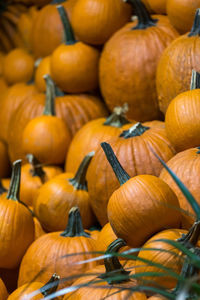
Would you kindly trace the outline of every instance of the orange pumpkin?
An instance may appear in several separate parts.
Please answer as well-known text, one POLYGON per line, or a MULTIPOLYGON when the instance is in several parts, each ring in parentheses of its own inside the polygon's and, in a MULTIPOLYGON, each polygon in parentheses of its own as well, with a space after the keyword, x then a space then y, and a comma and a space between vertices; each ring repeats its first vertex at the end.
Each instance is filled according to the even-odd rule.
POLYGON ((182 35, 171 43, 168 47, 163 53, 160 60, 157 68, 156 81, 156 85, 159 103, 159 106, 162 112, 165 113, 169 104, 176 96, 185 91, 189 90, 190 86, 192 71, 193 69, 200 72, 199 59, 200 61, 200 55, 198 50, 200 46, 200 42, 199 35, 200 31, 199 27, 200 17, 200 8, 196 14, 193 26, 189 34, 182 35))
POLYGON ((71 143, 67 154, 65 166, 66 171, 71 172, 75 172, 85 155, 91 151, 95 151, 100 143, 111 138, 119 135, 127 126, 130 122, 126 119, 125 114, 127 111, 127 104, 122 107, 115 107, 112 114, 109 117, 96 119, 85 124, 75 135, 71 143))
POLYGON ((21 261, 21 260, 27 249, 34 239, 34 224, 32 216, 29 210, 21 203, 19 201, 20 176, 21 170, 21 162, 20 160, 13 163, 13 167, 11 181, 8 193, 4 193, 0 195, 0 267, 2 268, 13 269, 17 267, 21 261))
POLYGON ((46 90, 46 84, 44 79, 44 75, 47 74, 51 75, 50 70, 50 56, 47 56, 40 61, 39 65, 36 70, 35 75, 35 84, 37 88, 40 92, 45 92, 46 90))
POLYGON ((159 117, 159 110, 156 91, 156 83, 155 79, 157 66, 160 58, 164 50, 178 35, 176 31, 172 26, 166 16, 155 15, 152 18, 140 0, 129 0, 132 4, 138 17, 138 21, 129 22, 112 36, 105 45, 100 59, 99 74, 101 92, 109 109, 112 110, 116 106, 122 106, 124 102, 129 104, 129 110, 127 114, 128 118, 138 121, 148 121, 159 117))
POLYGON ((1 278, 0 279, 0 300, 7 300, 8 296, 8 293, 5 285, 1 278))
POLYGON ((95 218, 91 208, 89 200, 89 196, 87 188, 86 173, 90 162, 94 154, 95 153, 91 152, 84 158, 77 171, 74 177, 74 173, 65 173, 57 176, 46 183, 40 188, 38 195, 34 202, 34 211, 36 215, 40 221, 43 227, 48 231, 55 231, 64 230, 68 221, 66 217, 73 206, 78 206, 80 210, 81 215, 84 228, 88 228, 92 226, 95 222, 95 218))
POLYGON ((122 238, 127 242, 128 246, 135 247, 139 247, 153 234, 165 228, 178 227, 180 226, 180 221, 181 217, 180 208, 177 197, 173 191, 165 182, 153 175, 139 175, 131 178, 122 167, 109 144, 104 142, 101 145, 112 168, 120 184, 120 188, 114 191, 109 200, 107 209, 109 221, 115 233, 118 237, 122 238))
POLYGON ((20 287, 11 294, 8 298, 8 300, 23 300, 27 298, 27 299, 34 300, 38 300, 47 296, 50 295, 56 291, 60 277, 55 273, 48 282, 44 285, 43 283, 39 282, 32 282, 24 285, 20 287), (52 287, 51 285, 52 283, 52 287))
POLYGON ((45 234, 46 234, 46 233, 42 227, 38 219, 33 215, 33 217, 35 228, 35 235, 34 240, 38 239, 40 237, 45 234))
MULTIPOLYGON (((49 275, 55 272, 59 273, 61 279, 70 277, 82 273, 96 265, 96 261, 93 261, 81 264, 76 264, 77 262, 95 257, 94 255, 88 253, 96 250, 96 241, 89 236, 91 235, 83 230, 80 214, 78 208, 72 208, 69 214, 67 229, 63 232, 53 232, 44 235, 32 243, 24 256, 20 266, 18 285, 20 286, 26 283, 30 283, 35 277, 37 274, 37 280, 45 283, 51 275, 49 275), (39 271, 43 270, 43 272, 39 271)), ((75 279, 70 278, 70 279, 60 283, 59 287, 69 286, 75 279)))
MULTIPOLYGON (((157 154, 158 152, 162 157, 164 161, 168 161, 175 154, 174 150, 166 136, 165 129, 160 127, 155 126, 151 127, 151 121, 148 125, 139 123, 135 124, 128 130, 124 130, 119 137, 114 137, 111 139, 107 140, 113 148, 123 166, 132 177, 141 174, 152 174, 158 177, 163 167, 153 154, 150 149, 151 146, 157 154)), ((120 185, 112 170, 112 169, 107 160, 101 147, 99 146, 89 167, 87 175, 88 183, 88 187, 90 198, 92 208, 101 225, 105 225, 108 221, 107 212, 107 204, 109 199, 112 194, 120 185)))
POLYGON ((33 74, 34 70, 34 62, 33 57, 29 54, 23 49, 18 48, 11 51, 11 52, 6 55, 4 62, 3 75, 8 84, 14 84, 18 82, 27 82, 32 79, 33 74))
POLYGON ((81 42, 75 40, 73 32, 66 13, 64 7, 60 5, 58 9, 61 19, 63 23, 64 31, 64 36, 65 38, 64 43, 54 50, 51 57, 51 70, 52 78, 61 89, 66 92, 73 93, 79 93, 91 91, 98 87, 98 68, 100 52, 95 48, 81 42))
POLYGON ((96 45, 100 45, 105 43, 114 33, 116 31, 121 28, 124 24, 128 22, 131 16, 131 7, 123 2, 122 0, 117 1, 113 0, 96 0, 91 2, 90 0, 79 0, 75 5, 72 14, 72 23, 75 33, 81 41, 89 44, 96 45))
POLYGON ((148 300, 167 300, 167 298, 158 294, 156 294, 148 298, 148 300))

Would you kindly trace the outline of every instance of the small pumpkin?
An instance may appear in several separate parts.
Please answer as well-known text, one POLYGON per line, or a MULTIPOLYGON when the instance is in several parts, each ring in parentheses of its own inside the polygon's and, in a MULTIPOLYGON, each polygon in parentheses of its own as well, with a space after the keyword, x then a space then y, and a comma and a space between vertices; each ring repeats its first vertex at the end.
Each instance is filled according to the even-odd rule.
POLYGON ((4 193, 0 195, 0 268, 14 269, 20 264, 21 260, 27 249, 34 239, 34 224, 32 216, 28 208, 19 201, 20 178, 21 168, 21 162, 20 160, 13 163, 13 167, 11 181, 8 193, 4 193))
POLYGON ((194 21, 193 26, 190 32, 186 34, 181 36, 173 41, 166 49, 163 53, 158 64, 156 76, 156 86, 159 103, 160 110, 165 114, 169 104, 176 96, 185 91, 189 90, 190 86, 192 71, 193 69, 200 72, 199 59, 200 61, 200 55, 198 50, 200 46, 200 40, 199 36, 200 32, 199 24, 200 20, 200 9, 198 9, 196 13, 194 21))
POLYGON ((34 211, 36 215, 40 221, 43 227, 48 231, 55 231, 64 230, 68 221, 66 217, 73 206, 78 206, 80 210, 81 215, 84 228, 89 228, 95 224, 95 218, 91 208, 89 200, 89 196, 87 188, 86 173, 91 160, 95 152, 91 152, 84 158, 79 167, 75 175, 72 173, 64 173, 55 177, 43 185, 40 189, 37 197, 34 202, 34 211))
POLYGON ((0 300, 7 300, 8 296, 8 293, 5 285, 1 278, 0 279, 0 300))
POLYGON ((121 28, 124 24, 128 22, 131 16, 131 7, 125 3, 121 0, 117 1, 113 0, 106 1, 108 0, 96 0, 92 2, 87 0, 79 0, 75 5, 72 14, 72 22, 73 28, 76 34, 80 40, 86 43, 94 45, 100 45, 105 43, 114 33, 116 31, 121 28))
MULTIPOLYGON (((35 118, 28 123, 23 132, 22 139, 22 146, 25 154, 31 153, 36 156, 41 163, 52 164, 61 164, 64 162, 67 151, 69 146, 70 140, 70 136, 69 131, 62 119, 58 118, 55 114, 54 102, 55 96, 52 91, 50 97, 47 96, 44 110, 43 115, 35 118)), ((48 81, 48 75, 44 78, 48 81)), ((52 89, 51 88, 51 83, 48 88, 52 89)))
POLYGON ((63 6, 61 4, 57 7, 62 21, 64 29, 64 44, 61 45, 54 50, 51 56, 51 60, 50 64, 52 77, 56 83, 64 92, 73 93, 79 93, 91 91, 98 87, 98 68, 100 53, 97 49, 90 46, 79 41, 76 41, 74 37, 73 31, 69 22, 67 15, 63 6))
POLYGON ((48 74, 51 75, 50 70, 50 56, 46 56, 48 57, 44 57, 40 62, 39 65, 36 70, 35 75, 35 84, 37 88, 40 92, 45 92, 46 90, 46 85, 44 77, 44 75, 48 74))
POLYGON ((34 61, 32 56, 23 49, 18 48, 13 50, 5 56, 3 72, 3 75, 8 84, 14 84, 18 82, 27 82, 32 79, 34 70, 34 61))
POLYGON ((100 87, 102 94, 109 109, 112 110, 116 106, 122 106, 124 102, 129 104, 129 110, 127 114, 128 118, 138 121, 146 121, 156 119, 160 117, 156 91, 156 71, 159 60, 164 50, 178 35, 176 31, 172 26, 166 16, 155 15, 151 17, 143 4, 140 0, 127 0, 132 4, 138 21, 129 22, 112 36, 105 45, 100 59, 99 68, 99 73, 100 87))
POLYGON ((56 291, 60 277, 55 273, 56 274, 53 274, 50 280, 44 285, 43 283, 35 281, 24 285, 20 287, 11 294, 8 298, 8 300, 23 300, 27 298, 27 299, 34 300, 38 300, 44 298, 49 295, 50 295, 56 291), (51 285, 52 283, 52 287, 51 285))
POLYGON ((131 178, 122 167, 115 155, 111 147, 108 143, 104 142, 101 145, 112 168, 120 184, 120 188, 114 191, 109 200, 107 210, 109 221, 115 233, 118 237, 122 238, 127 242, 128 246, 135 247, 139 247, 153 234, 165 228, 178 227, 180 226, 180 218, 181 220, 180 208, 177 197, 173 191, 165 182, 153 175, 139 175, 131 178))
POLYGON ((94 257, 95 256, 86 252, 94 252, 96 249, 96 241, 87 233, 83 230, 79 209, 74 207, 69 212, 68 224, 64 232, 54 232, 46 234, 34 241, 25 254, 21 263, 18 282, 18 286, 21 286, 32 281, 37 274, 37 280, 44 283, 48 280, 52 273, 56 272, 59 273, 61 279, 69 277, 69 280, 59 283, 59 288, 69 286, 74 280, 70 277, 85 272, 86 270, 96 266, 96 260, 81 264, 76 264, 77 262, 86 260, 94 257), (39 271, 43 270, 43 272, 39 271))

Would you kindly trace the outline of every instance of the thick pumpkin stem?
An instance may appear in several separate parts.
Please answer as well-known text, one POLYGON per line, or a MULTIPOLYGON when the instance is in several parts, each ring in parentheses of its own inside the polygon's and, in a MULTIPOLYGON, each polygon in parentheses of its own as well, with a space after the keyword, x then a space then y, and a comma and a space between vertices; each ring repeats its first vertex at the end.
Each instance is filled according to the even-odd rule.
POLYGON ((18 160, 13 163, 13 165, 11 179, 9 189, 7 195, 7 199, 13 200, 15 201, 19 201, 20 182, 21 178, 21 160, 18 160))
POLYGON ((108 126, 110 126, 120 128, 124 125, 129 123, 131 122, 127 120, 125 116, 125 114, 128 110, 128 104, 126 103, 121 107, 115 107, 112 114, 107 118, 103 125, 108 126))
POLYGON ((0 195, 8 191, 5 187, 4 188, 1 180, 0 181, 0 195))
POLYGON ((194 223, 190 229, 187 234, 183 234, 181 238, 178 239, 178 243, 179 241, 182 245, 183 243, 185 247, 190 248, 195 247, 199 239, 200 233, 200 220, 194 223))
POLYGON ((85 232, 83 228, 82 221, 79 209, 78 207, 74 207, 70 209, 69 214, 67 227, 66 227, 65 231, 60 234, 61 236, 66 237, 75 237, 79 236, 90 237, 90 234, 85 232))
POLYGON ((188 35, 189 37, 196 36, 200 35, 200 9, 199 7, 196 11, 196 12, 193 25, 191 30, 189 34, 188 35))
MULTIPOLYGON (((119 258, 116 256, 110 256, 112 257, 108 257, 104 258, 104 263, 106 271, 105 274, 100 275, 99 278, 104 279, 109 283, 107 284, 118 284, 124 282, 126 282, 130 280, 128 276, 130 273, 129 271, 125 271, 120 262, 119 263, 119 258), (114 278, 115 276, 116 278, 116 279, 114 278), (119 278, 122 277, 124 278, 119 278)), ((114 241, 109 245, 105 254, 110 254, 118 252, 118 250, 124 246, 126 246, 126 242, 122 239, 119 238, 114 241)))
POLYGON ((132 127, 127 130, 123 131, 120 136, 121 137, 125 138, 125 139, 134 137, 139 136, 140 136, 145 132, 150 129, 150 127, 144 126, 139 122, 135 124, 132 127))
POLYGON ((109 144, 105 142, 104 142, 100 144, 105 154, 107 159, 113 170, 120 184, 121 185, 122 185, 130 179, 130 177, 126 171, 123 168, 115 155, 113 150, 109 144))
POLYGON ((32 168, 30 170, 31 175, 34 177, 36 176, 40 178, 40 179, 43 184, 46 180, 46 175, 41 165, 41 164, 33 154, 27 154, 26 157, 28 161, 32 168))
POLYGON ((85 156, 80 165, 76 173, 74 178, 70 179, 69 178, 69 182, 73 185, 76 190, 88 190, 87 187, 86 174, 91 160, 95 153, 94 150, 87 155, 85 156))
POLYGON ((133 7, 134 13, 138 18, 138 23, 134 28, 133 26, 132 30, 143 29, 145 29, 154 26, 156 26, 156 24, 158 21, 157 19, 153 19, 150 15, 144 4, 140 1, 142 0, 124 0, 124 2, 130 3, 133 7))
POLYGON ((72 45, 76 43, 77 42, 74 36, 73 30, 70 23, 68 16, 63 6, 62 5, 58 5, 57 8, 58 11, 63 25, 64 31, 64 43, 67 45, 72 45))
POLYGON ((41 288, 40 289, 41 295, 42 293, 44 297, 45 297, 53 293, 57 290, 59 284, 60 276, 59 276, 55 273, 54 273, 49 281, 41 288))
POLYGON ((191 81, 190 90, 199 89, 200 89, 200 73, 196 72, 198 71, 192 70, 192 74, 191 81))
POLYGON ((51 116, 55 116, 55 106, 54 101, 56 96, 55 93, 55 85, 53 81, 50 76, 50 75, 47 74, 42 77, 45 79, 46 83, 46 95, 45 106, 44 110, 43 115, 51 116))

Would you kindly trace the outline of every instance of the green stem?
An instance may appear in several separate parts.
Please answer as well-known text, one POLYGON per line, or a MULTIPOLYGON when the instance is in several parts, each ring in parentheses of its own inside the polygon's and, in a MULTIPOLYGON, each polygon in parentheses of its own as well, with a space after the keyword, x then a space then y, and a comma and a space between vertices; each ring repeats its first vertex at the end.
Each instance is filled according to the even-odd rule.
POLYGON ((27 154, 26 157, 28 161, 31 166, 30 172, 34 178, 35 176, 39 177, 42 183, 45 183, 46 179, 46 174, 43 169, 40 163, 33 154, 27 154))
POLYGON ((138 23, 134 28, 133 26, 132 30, 142 29, 146 29, 153 26, 156 26, 156 24, 158 21, 157 19, 153 19, 150 15, 144 4, 140 1, 142 0, 126 0, 124 1, 130 3, 133 7, 134 13, 138 18, 138 23))
POLYGON ((70 179, 69 178, 69 182, 73 185, 76 190, 88 190, 87 187, 86 174, 91 160, 95 153, 94 151, 85 156, 80 165, 76 173, 74 178, 70 179))
POLYGON ((191 81, 190 90, 199 89, 200 89, 200 73, 196 72, 198 71, 192 70, 192 74, 191 81))
POLYGON ((200 221, 196 221, 192 226, 188 232, 187 234, 183 234, 182 237, 177 240, 179 242, 182 244, 184 244, 185 247, 190 248, 195 247, 199 239, 200 233, 200 221))
POLYGON ((195 36, 199 36, 200 34, 200 9, 199 7, 196 11, 196 12, 192 28, 189 34, 187 35, 190 37, 195 36))
POLYGON ((13 165, 11 179, 9 189, 7 195, 7 199, 13 200, 15 201, 19 201, 20 182, 21 178, 21 164, 22 160, 18 160, 13 163, 13 165))
POLYGON ((54 101, 56 96, 55 93, 55 86, 53 81, 50 76, 50 75, 47 74, 42 77, 45 79, 46 83, 46 94, 45 107, 43 113, 43 115, 51 116, 55 116, 55 106, 54 101))
POLYGON ((123 131, 120 136, 121 137, 125 138, 125 139, 134 137, 139 136, 140 136, 145 132, 150 129, 150 127, 144 126, 139 122, 135 124, 127 130, 123 131))
MULTIPOLYGON (((99 278, 104 279, 109 283, 107 284, 117 284, 129 281, 130 280, 128 276, 130 273, 129 271, 125 271, 120 262, 119 263, 119 258, 116 256, 110 256, 112 257, 108 257, 104 258, 104 263, 106 271, 105 273, 99 276, 99 278), (118 279, 121 277, 126 277, 124 278, 118 279), (116 280, 115 278, 116 276, 116 280)), ((109 245, 105 254, 110 254, 118 252, 120 248, 126 246, 126 242, 122 239, 119 238, 114 241, 109 245)))
POLYGON ((67 45, 72 45, 76 43, 77 42, 74 36, 73 30, 70 23, 68 16, 63 6, 62 5, 58 5, 57 8, 59 14, 63 25, 64 31, 64 43, 67 45))
POLYGON ((122 185, 130 179, 130 177, 126 171, 123 168, 115 155, 113 150, 109 144, 105 142, 104 142, 100 144, 105 154, 107 159, 113 170, 120 184, 121 185, 122 185))
POLYGON ((0 181, 0 195, 8 191, 5 187, 4 188, 1 180, 0 181))
POLYGON ((65 231, 60 234, 61 236, 66 237, 75 237, 79 236, 90 237, 90 234, 86 233, 83 228, 80 212, 78 207, 72 207, 69 212, 68 223, 66 228, 65 231))
POLYGON ((120 128, 124 125, 129 123, 131 122, 127 120, 125 116, 125 114, 128 110, 128 104, 126 103, 121 107, 115 107, 112 114, 107 118, 103 125, 108 126, 110 126, 120 128))
POLYGON ((53 293, 57 290, 59 284, 60 276, 59 276, 55 273, 54 273, 49 281, 41 288, 40 287, 40 291, 43 295, 45 297, 53 293))

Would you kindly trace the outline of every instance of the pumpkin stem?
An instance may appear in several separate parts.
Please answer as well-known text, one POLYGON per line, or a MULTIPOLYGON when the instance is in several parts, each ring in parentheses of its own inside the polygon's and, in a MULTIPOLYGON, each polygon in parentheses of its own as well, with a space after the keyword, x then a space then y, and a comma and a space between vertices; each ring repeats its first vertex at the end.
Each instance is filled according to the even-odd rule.
POLYGON ((200 220, 194 223, 190 229, 187 234, 183 234, 182 237, 177 240, 179 243, 183 244, 188 248, 190 248, 195 247, 199 239, 200 233, 200 220))
POLYGON ((50 75, 47 74, 42 77, 45 79, 46 83, 46 95, 45 106, 44 110, 43 115, 51 116, 55 116, 55 108, 54 101, 56 96, 55 93, 55 86, 53 81, 50 76, 50 75))
POLYGON ((78 207, 72 207, 69 212, 68 221, 67 227, 66 227, 65 231, 60 234, 61 236, 66 237, 75 237, 79 236, 90 237, 90 234, 85 232, 83 228, 82 221, 79 209, 78 207))
POLYGON ((46 175, 40 163, 37 159, 33 154, 27 154, 26 157, 28 161, 32 168, 31 167, 30 172, 34 178, 36 176, 40 178, 40 179, 43 184, 46 180, 46 175))
POLYGON ((200 73, 196 72, 198 71, 192 70, 192 74, 191 81, 190 90, 199 89, 200 89, 200 73))
POLYGON ((40 289, 41 294, 45 297, 55 292, 56 291, 59 284, 60 276, 59 276, 55 273, 54 273, 49 281, 41 288, 40 289))
POLYGON ((0 195, 8 191, 3 185, 1 179, 0 182, 0 195))
POLYGON ((120 128, 124 125, 129 123, 131 122, 127 120, 124 115, 128 110, 128 104, 126 103, 121 107, 119 106, 114 108, 113 112, 106 120, 102 125, 109 126, 120 128))
POLYGON ((113 150, 109 144, 105 142, 104 142, 100 144, 105 154, 107 159, 113 170, 120 184, 121 185, 122 185, 130 179, 130 177, 126 171, 123 168, 115 155, 113 150))
POLYGON ((158 21, 157 19, 153 19, 150 15, 148 11, 145 6, 141 0, 124 0, 124 2, 129 3, 133 6, 134 13, 138 18, 138 23, 134 28, 133 26, 132 30, 142 29, 144 29, 157 25, 155 25, 158 21))
POLYGON ((139 136, 140 136, 146 131, 150 129, 150 127, 144 126, 139 122, 135 124, 127 130, 123 131, 120 135, 120 137, 126 138, 125 139, 134 137, 139 136))
POLYGON ((80 165, 76 173, 74 178, 70 179, 69 178, 69 182, 73 185, 76 190, 88 190, 87 187, 86 174, 91 160, 95 153, 94 150, 87 155, 85 156, 80 165))
MULTIPOLYGON (((107 284, 118 284, 120 283, 129 281, 128 275, 131 273, 129 271, 125 271, 123 267, 119 261, 119 258, 116 256, 110 256, 112 257, 108 257, 104 258, 104 263, 106 271, 105 273, 100 275, 99 278, 104 279, 109 283, 107 284), (123 278, 124 276, 126 277, 122 279, 118 278, 122 276, 123 278), (113 278, 116 277, 116 279, 113 278)), ((126 242, 123 239, 119 238, 118 238, 109 245, 105 253, 106 254, 110 254, 118 252, 118 250, 124 246, 126 246, 126 242)))
POLYGON ((70 23, 68 16, 63 6, 62 5, 58 5, 57 8, 59 14, 63 25, 64 31, 64 43, 67 45, 72 45, 76 43, 77 42, 74 36, 73 30, 70 23))
POLYGON ((188 35, 189 37, 196 36, 200 35, 200 9, 199 7, 196 11, 196 12, 192 28, 189 34, 188 35))
POLYGON ((13 200, 15 201, 19 201, 19 192, 20 188, 21 172, 21 164, 22 160, 16 160, 13 164, 11 179, 9 189, 7 195, 7 199, 13 200))

